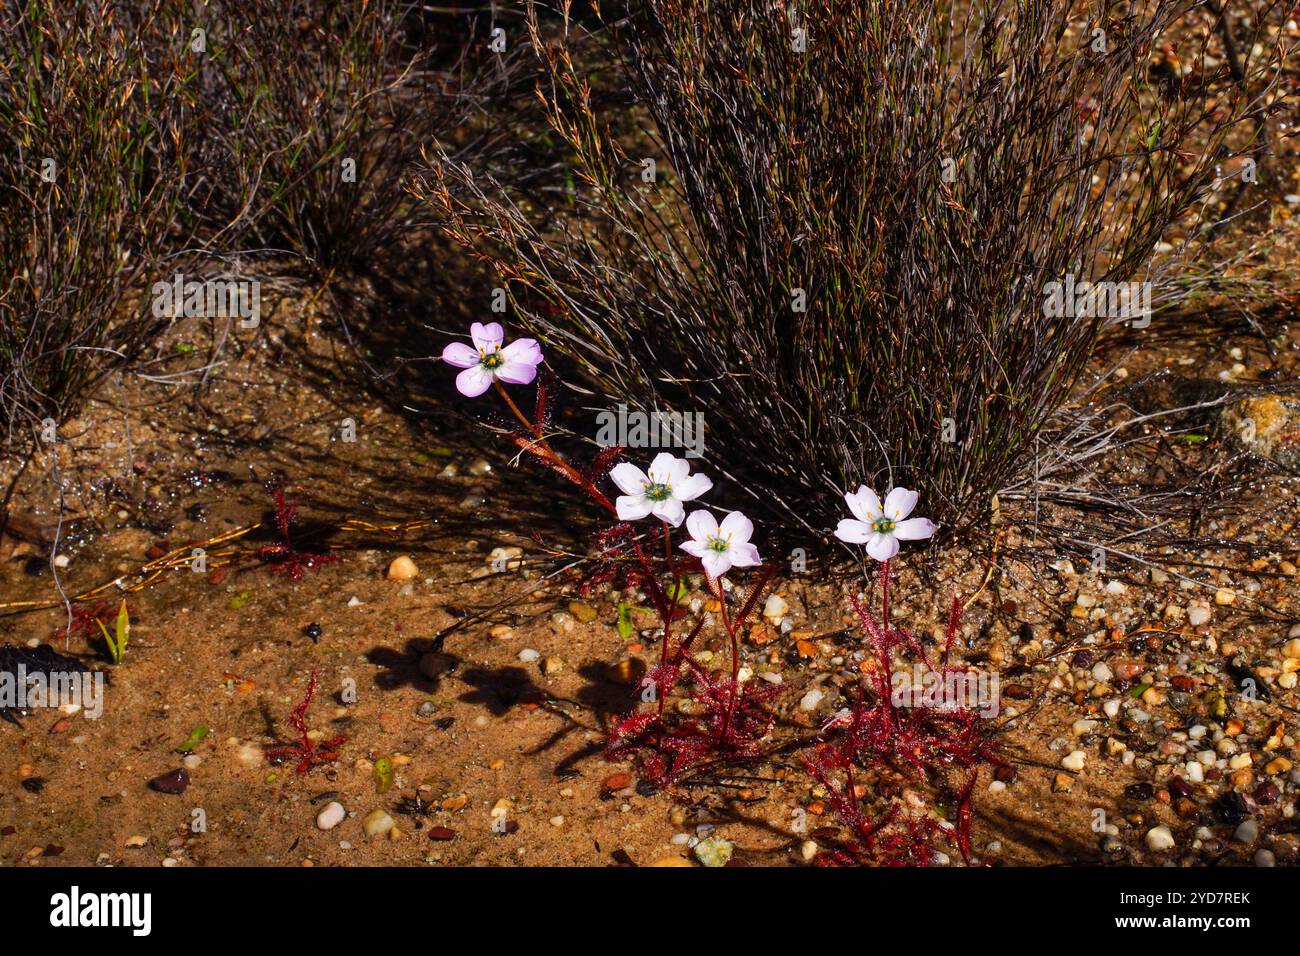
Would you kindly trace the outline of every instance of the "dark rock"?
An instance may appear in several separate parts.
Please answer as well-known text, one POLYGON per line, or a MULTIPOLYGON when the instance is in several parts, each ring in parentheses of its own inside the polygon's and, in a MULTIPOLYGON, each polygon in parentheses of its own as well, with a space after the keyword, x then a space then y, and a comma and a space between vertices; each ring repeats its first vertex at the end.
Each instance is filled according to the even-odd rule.
POLYGON ((187 788, 190 782, 188 770, 181 768, 159 776, 150 780, 148 786, 155 791, 160 793, 177 795, 183 793, 187 788))
POLYGON ((455 838, 457 832, 452 829, 444 826, 439 826, 435 827, 431 827, 429 831, 429 838, 433 841, 449 841, 455 838))
POLYGON ((1143 801, 1151 799, 1154 795, 1154 787, 1148 782, 1139 782, 1126 787, 1124 791, 1125 797, 1132 800, 1139 800, 1143 801))

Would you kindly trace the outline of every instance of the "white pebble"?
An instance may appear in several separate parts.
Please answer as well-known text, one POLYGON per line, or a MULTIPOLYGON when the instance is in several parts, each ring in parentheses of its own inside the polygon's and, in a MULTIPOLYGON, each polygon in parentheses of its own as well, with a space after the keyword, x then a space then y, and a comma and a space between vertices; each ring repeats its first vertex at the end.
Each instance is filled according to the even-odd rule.
POLYGON ((317 827, 322 830, 330 830, 346 819, 346 811, 343 805, 336 801, 330 801, 318 814, 316 820, 317 827))
POLYGON ((521 662, 528 663, 533 663, 540 659, 541 655, 538 650, 530 648, 525 648, 518 653, 518 658, 521 662))
POLYGON ((1061 761, 1061 766, 1065 769, 1074 772, 1078 772, 1084 769, 1086 758, 1086 752, 1079 750, 1073 751, 1061 761))
POLYGON ((825 694, 820 688, 813 688, 806 693, 800 701, 800 708, 806 712, 810 712, 816 709, 825 696, 825 694))
POLYGON ((1146 834, 1145 838, 1147 845, 1152 851, 1159 852, 1171 849, 1176 845, 1171 830, 1166 826, 1162 825, 1151 828, 1146 834))

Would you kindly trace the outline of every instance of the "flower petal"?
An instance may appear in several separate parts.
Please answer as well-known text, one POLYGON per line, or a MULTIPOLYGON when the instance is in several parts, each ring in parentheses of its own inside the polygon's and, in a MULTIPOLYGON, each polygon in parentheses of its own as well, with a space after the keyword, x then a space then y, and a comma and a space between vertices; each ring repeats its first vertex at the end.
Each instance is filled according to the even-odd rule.
POLYGON ((749 542, 753 532, 753 524, 742 512, 734 511, 726 516, 721 523, 719 528, 721 536, 728 539, 733 546, 749 542))
POLYGON ((731 567, 733 563, 728 553, 721 553, 708 549, 700 559, 706 574, 711 578, 716 579, 723 577, 731 567))
POLYGON ((534 380, 537 374, 537 365, 518 361, 512 362, 508 361, 497 369, 495 373, 499 379, 511 384, 529 384, 534 380))
POLYGON ((898 486, 889 492, 884 503, 884 511, 886 516, 896 522, 903 520, 911 513, 915 506, 919 497, 918 493, 898 486))
POLYGON ((709 550, 703 542, 694 540, 688 540, 679 544, 679 548, 698 558, 702 558, 709 550))
POLYGON ((864 485, 860 485, 856 493, 845 493, 845 500, 856 519, 870 524, 881 517, 883 512, 879 498, 873 490, 864 485))
POLYGON ((530 338, 514 340, 500 350, 500 354, 507 364, 514 363, 522 363, 536 366, 544 361, 542 349, 536 340, 530 338))
POLYGON ((697 510, 689 515, 686 520, 687 529, 691 536, 697 541, 705 543, 710 536, 716 536, 719 531, 718 523, 709 510, 697 510))
POLYGON ((869 555, 877 561, 885 561, 894 557, 900 548, 893 534, 874 533, 867 542, 866 549, 869 555))
POLYGON ((495 323, 483 324, 474 322, 471 326, 471 335, 475 348, 481 353, 488 353, 500 349, 504 334, 501 324, 495 323))
POLYGON ((610 477, 624 494, 633 495, 643 495, 649 478, 636 466, 628 462, 623 462, 613 467, 609 473, 610 477))
POLYGON ((468 368, 478 364, 480 360, 479 354, 468 345, 462 342, 452 342, 445 347, 442 354, 442 360, 446 363, 459 368, 468 368))
POLYGON ((924 518, 912 518, 898 523, 894 529, 895 536, 902 540, 916 540, 928 538, 933 535, 935 527, 931 520, 924 518))
POLYGON ((641 494, 618 496, 615 503, 619 519, 625 521, 637 520, 648 516, 651 512, 654 503, 641 494))
POLYGON ((713 484, 709 477, 699 472, 684 479, 673 487, 675 497, 682 501, 694 500, 712 488, 713 484))
POLYGON ((841 519, 834 533, 836 537, 847 543, 854 544, 864 544, 871 538, 874 533, 872 526, 865 522, 853 519, 841 519))
POLYGON ((738 567, 749 567, 761 564, 761 558, 755 546, 748 543, 733 546, 730 552, 733 564, 738 567))
POLYGON ((690 465, 667 452, 659 452, 652 461, 646 471, 652 481, 675 486, 676 482, 685 477, 690 465))
POLYGON ((667 522, 675 528, 680 526, 685 517, 685 513, 682 503, 675 498, 670 498, 663 501, 653 503, 652 514, 667 522))
POLYGON ((456 388, 467 397, 476 397, 483 394, 491 385, 493 378, 491 372, 476 364, 472 367, 467 368, 458 374, 456 378, 456 388))

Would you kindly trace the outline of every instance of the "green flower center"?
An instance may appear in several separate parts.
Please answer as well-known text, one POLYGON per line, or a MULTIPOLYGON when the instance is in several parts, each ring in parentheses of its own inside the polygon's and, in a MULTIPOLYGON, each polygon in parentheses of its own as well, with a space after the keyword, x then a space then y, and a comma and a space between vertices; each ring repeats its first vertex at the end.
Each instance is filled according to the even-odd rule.
POLYGON ((711 550, 717 553, 726 553, 730 548, 730 540, 715 536, 709 538, 706 547, 711 550))
POLYGON ((504 364, 504 360, 498 350, 482 355, 480 362, 481 366, 492 372, 504 364))
POLYGON ((672 487, 666 483, 656 482, 645 486, 644 496, 652 501, 659 502, 667 500, 672 497, 672 487))
POLYGON ((874 521, 873 526, 876 532, 883 534, 891 533, 895 528, 895 522, 889 518, 881 517, 874 521))

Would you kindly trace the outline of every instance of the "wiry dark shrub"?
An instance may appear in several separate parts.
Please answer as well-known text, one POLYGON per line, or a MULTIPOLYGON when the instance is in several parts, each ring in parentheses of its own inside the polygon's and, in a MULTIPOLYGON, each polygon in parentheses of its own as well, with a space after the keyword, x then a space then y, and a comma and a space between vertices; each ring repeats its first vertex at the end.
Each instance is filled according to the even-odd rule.
MULTIPOLYGON (((989 496, 1024 466, 1046 417, 1065 399, 1107 318, 1044 318, 1045 287, 1055 280, 1164 281, 1149 265, 1152 249, 1175 223, 1189 237, 1219 161, 1249 147, 1266 82, 1238 84, 1225 74, 1166 96, 1147 75, 1152 49, 1188 6, 1168 0, 1143 3, 991 0, 956 7, 914 0, 648 0, 605 17, 636 101, 603 109, 609 84, 589 80, 583 29, 571 24, 560 40, 541 33, 532 3, 533 44, 543 64, 539 95, 553 129, 570 151, 575 172, 572 207, 559 226, 539 226, 542 211, 490 176, 446 156, 433 167, 421 191, 451 219, 453 235, 482 253, 514 291, 514 307, 547 342, 571 354, 588 386, 637 405, 707 413, 709 466, 729 473, 764 506, 776 506, 815 529, 841 490, 863 480, 923 489, 950 527, 977 519, 989 496)), ((1274 43, 1264 31, 1269 6, 1240 46, 1274 43)), ((1246 62, 1253 79, 1267 68, 1267 52, 1246 62)))
POLYGON ((0 283, 0 404, 5 452, 22 453, 42 419, 63 420, 86 387, 146 342, 154 326, 150 314, 122 315, 123 296, 169 242, 184 245, 187 156, 184 135, 188 80, 176 60, 165 58, 165 37, 175 28, 164 1, 127 4, 89 0, 65 3, 34 0, 0 6, 0 283))
POLYGON ((302 257, 319 270, 371 262, 411 227, 412 202, 405 187, 423 148, 444 137, 449 151, 482 157, 500 140, 501 130, 467 143, 452 134, 509 85, 508 61, 489 51, 469 26, 456 37, 459 54, 450 62, 436 40, 446 40, 446 29, 431 33, 421 5, 404 0, 373 0, 364 4, 319 0, 288 5, 276 0, 213 0, 199 21, 208 30, 208 61, 204 68, 205 97, 214 120, 204 155, 218 186, 218 201, 209 215, 225 244, 286 250, 302 257))

